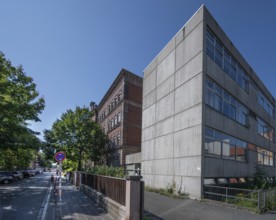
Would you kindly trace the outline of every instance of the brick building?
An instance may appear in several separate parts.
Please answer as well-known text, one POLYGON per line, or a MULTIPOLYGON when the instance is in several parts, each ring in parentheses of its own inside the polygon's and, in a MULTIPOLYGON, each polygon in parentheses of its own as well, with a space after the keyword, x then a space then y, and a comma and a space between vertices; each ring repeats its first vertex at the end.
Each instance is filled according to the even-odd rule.
POLYGON ((125 155, 142 151, 141 150, 141 132, 142 110, 142 77, 136 75, 124 69, 122 69, 98 105, 91 101, 91 111, 95 112, 93 119, 102 126, 110 141, 108 147, 108 154, 106 158, 106 164, 116 166, 125 166, 125 155))

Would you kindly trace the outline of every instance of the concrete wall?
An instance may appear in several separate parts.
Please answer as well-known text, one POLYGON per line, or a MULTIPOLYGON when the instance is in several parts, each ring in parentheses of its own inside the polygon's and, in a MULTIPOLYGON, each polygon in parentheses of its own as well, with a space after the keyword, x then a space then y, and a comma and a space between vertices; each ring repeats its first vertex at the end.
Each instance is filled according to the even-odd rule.
POLYGON ((176 183, 177 190, 181 188, 183 192, 189 193, 190 197, 201 198, 201 188, 202 180, 201 176, 202 164, 202 93, 203 75, 202 71, 203 65, 203 8, 201 8, 177 34, 151 63, 144 71, 143 94, 142 135, 142 175, 146 186, 158 188, 164 188, 169 185, 176 183))
POLYGON ((107 197, 106 197, 102 194, 92 189, 92 188, 82 184, 80 188, 81 192, 82 191, 99 206, 102 208, 111 215, 114 219, 119 220, 125 220, 126 213, 125 206, 122 205, 107 197))

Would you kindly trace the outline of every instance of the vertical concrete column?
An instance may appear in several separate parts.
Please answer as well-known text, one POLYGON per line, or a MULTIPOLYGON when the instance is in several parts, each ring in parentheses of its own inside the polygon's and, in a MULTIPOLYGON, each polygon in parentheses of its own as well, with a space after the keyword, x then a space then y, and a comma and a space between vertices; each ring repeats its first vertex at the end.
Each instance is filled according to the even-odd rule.
POLYGON ((141 202, 142 197, 141 186, 141 181, 140 181, 142 177, 140 176, 127 176, 126 179, 126 202, 125 220, 138 220, 142 219, 141 213, 141 208, 142 200, 141 202))

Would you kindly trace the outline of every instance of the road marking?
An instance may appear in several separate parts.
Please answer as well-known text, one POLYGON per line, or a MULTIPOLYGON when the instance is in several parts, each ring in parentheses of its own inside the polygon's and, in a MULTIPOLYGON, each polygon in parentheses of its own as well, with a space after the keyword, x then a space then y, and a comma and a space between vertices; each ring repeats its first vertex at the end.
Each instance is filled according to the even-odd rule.
POLYGON ((47 193, 44 200, 40 210, 38 216, 37 220, 45 220, 47 210, 49 202, 50 194, 50 193, 52 189, 52 184, 48 189, 47 193))

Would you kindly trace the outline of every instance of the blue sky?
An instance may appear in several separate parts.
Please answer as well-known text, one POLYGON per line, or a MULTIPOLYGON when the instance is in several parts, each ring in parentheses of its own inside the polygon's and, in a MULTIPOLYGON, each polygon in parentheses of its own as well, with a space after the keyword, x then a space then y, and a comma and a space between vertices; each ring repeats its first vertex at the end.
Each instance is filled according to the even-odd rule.
POLYGON ((40 116, 42 122, 32 124, 31 129, 41 132, 45 129, 50 129, 53 123, 57 119, 68 109, 73 109, 77 106, 88 106, 91 101, 99 102, 122 68, 129 70, 143 77, 143 70, 197 10, 204 3, 222 28, 274 96, 276 98, 276 21, 276 1, 272 0, 145 0, 51 0, 44 1, 32 0, 0 0, 0 49, 15 66, 22 64, 27 75, 33 77, 40 95, 44 96, 46 103, 45 109, 40 116))

